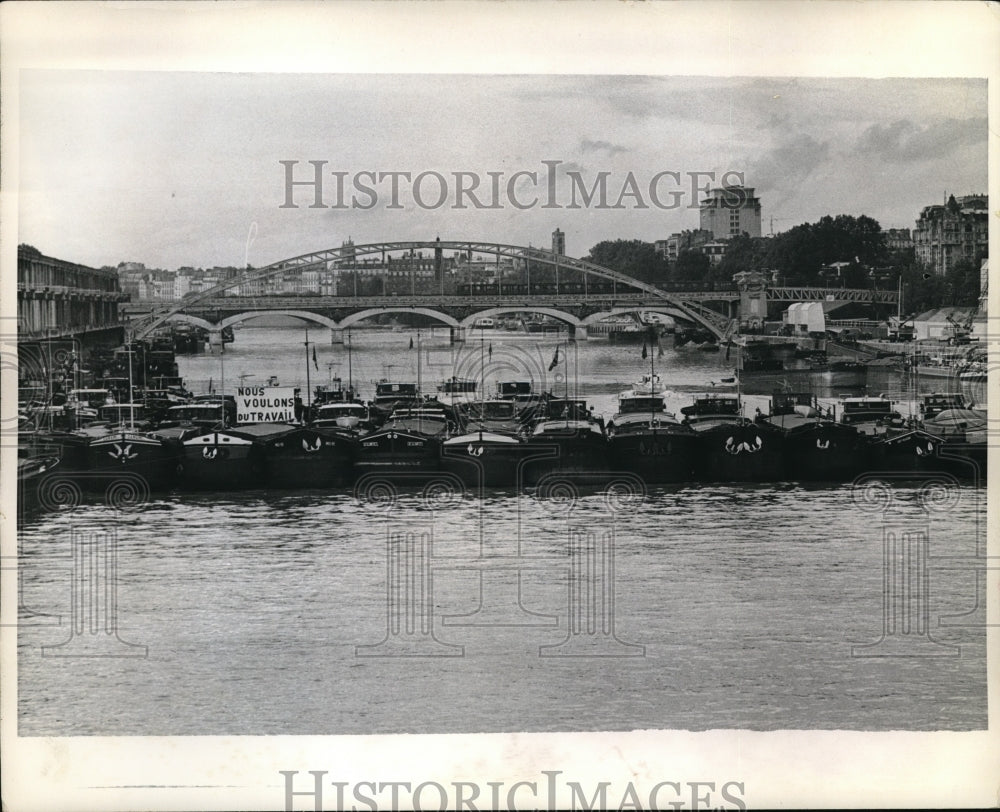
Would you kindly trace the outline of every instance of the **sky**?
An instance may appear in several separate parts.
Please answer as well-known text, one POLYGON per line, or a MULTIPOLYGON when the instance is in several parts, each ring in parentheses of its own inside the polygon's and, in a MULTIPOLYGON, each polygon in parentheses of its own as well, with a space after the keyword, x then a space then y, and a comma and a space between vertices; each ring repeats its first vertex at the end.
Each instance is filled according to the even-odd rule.
POLYGON ((987 83, 981 79, 832 79, 617 76, 377 75, 23 70, 20 85, 19 239, 52 256, 97 267, 130 261, 161 268, 260 265, 353 241, 359 243, 401 240, 475 240, 548 247, 555 227, 566 233, 566 254, 583 257, 601 239, 654 240, 698 226, 697 187, 717 186, 728 172, 738 173, 761 199, 764 235, 831 214, 869 215, 886 227, 912 228, 921 209, 950 195, 987 192, 987 83), (293 208, 285 206, 287 170, 281 161, 291 161, 292 180, 313 180, 313 161, 323 161, 322 208, 315 208, 313 187, 292 188, 293 208), (358 173, 408 172, 392 208, 391 175, 372 183, 378 198, 351 190, 358 173), (570 208, 574 174, 588 190, 606 173, 607 200, 570 208), (456 192, 456 172, 474 175, 480 208, 456 192), (339 209, 335 172, 343 173, 345 189, 339 209), (554 167, 555 197, 549 197, 548 167, 554 167), (415 200, 411 180, 422 173, 439 173, 424 175, 415 200), (498 195, 492 199, 492 177, 499 178, 498 195))

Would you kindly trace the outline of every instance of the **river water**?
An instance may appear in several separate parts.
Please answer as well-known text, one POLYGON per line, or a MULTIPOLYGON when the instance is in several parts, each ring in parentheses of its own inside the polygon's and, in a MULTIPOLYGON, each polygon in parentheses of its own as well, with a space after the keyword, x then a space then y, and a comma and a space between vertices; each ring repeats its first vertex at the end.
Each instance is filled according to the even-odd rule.
MULTIPOLYGON (((986 660, 981 591, 986 514, 984 488, 917 479, 903 483, 719 485, 589 492, 471 494, 404 488, 364 498, 345 492, 155 494, 137 503, 107 503, 100 494, 85 495, 79 505, 29 518, 21 534, 18 722, 20 735, 226 735, 742 728, 747 729, 971 730, 986 728, 986 660)), ((375 379, 416 380, 418 344, 424 389, 453 374, 486 380, 531 378, 537 387, 584 397, 610 417, 616 394, 650 368, 639 347, 610 347, 603 339, 560 347, 557 367, 549 371, 560 338, 489 333, 455 350, 444 332, 358 332, 352 337, 351 374, 368 398, 375 379)), ((275 374, 283 385, 306 385, 304 331, 245 327, 224 354, 182 357, 181 372, 195 392, 212 386, 260 385, 275 374)), ((724 355, 666 348, 655 367, 677 403, 733 373, 724 355)), ((346 350, 311 330, 318 354, 310 384, 348 375, 346 350)), ((903 388, 892 376, 878 382, 879 392, 903 388)))

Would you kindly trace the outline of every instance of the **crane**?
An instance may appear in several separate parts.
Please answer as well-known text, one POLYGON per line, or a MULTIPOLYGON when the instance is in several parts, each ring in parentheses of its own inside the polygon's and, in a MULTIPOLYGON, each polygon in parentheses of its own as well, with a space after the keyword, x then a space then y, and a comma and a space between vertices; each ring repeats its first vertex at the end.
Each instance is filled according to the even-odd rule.
POLYGON ((948 339, 949 344, 956 345, 969 344, 970 340, 971 327, 973 319, 971 313, 964 323, 960 323, 951 315, 947 315, 946 318, 950 325, 950 335, 948 339))
POLYGON ((775 221, 782 222, 786 221, 790 218, 780 218, 770 217, 769 219, 770 221, 769 236, 774 236, 774 230, 773 226, 775 221))

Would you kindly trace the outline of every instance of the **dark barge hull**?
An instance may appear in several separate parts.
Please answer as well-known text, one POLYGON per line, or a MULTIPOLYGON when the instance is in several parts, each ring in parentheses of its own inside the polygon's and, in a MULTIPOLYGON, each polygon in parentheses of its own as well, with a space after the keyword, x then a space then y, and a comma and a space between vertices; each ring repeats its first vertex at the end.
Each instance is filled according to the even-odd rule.
POLYGON ((354 467, 357 475, 376 474, 391 479, 395 476, 405 479, 408 475, 416 472, 436 471, 440 469, 439 458, 440 442, 437 438, 397 429, 383 429, 360 440, 354 467))
POLYGON ((870 464, 873 470, 884 472, 948 473, 960 478, 975 479, 985 482, 986 474, 986 444, 972 444, 949 442, 936 435, 917 429, 879 438, 871 442, 870 464))
POLYGON ((187 489, 210 490, 238 490, 264 487, 265 479, 265 462, 263 453, 252 441, 220 432, 213 432, 183 441, 183 457, 181 463, 180 484, 187 489))
POLYGON ((303 428, 266 445, 266 468, 268 486, 276 488, 327 488, 345 485, 353 479, 353 464, 357 448, 356 440, 342 433, 332 430, 303 428))
POLYGON ((617 434, 609 439, 609 450, 610 464, 613 470, 634 473, 647 483, 689 483, 694 477, 694 462, 698 439, 693 433, 658 430, 623 434, 617 434))
POLYGON ((754 424, 738 425, 728 425, 722 424, 695 431, 697 435, 694 450, 694 468, 696 479, 713 482, 771 482, 785 479, 783 439, 778 432, 767 430, 754 424))
POLYGON ((25 519, 38 512, 43 508, 40 498, 40 488, 46 477, 53 471, 58 471, 60 462, 57 457, 37 457, 18 460, 17 499, 17 520, 18 524, 22 523, 25 519))
POLYGON ((790 431, 784 436, 784 467, 786 476, 793 480, 822 481, 848 481, 869 468, 869 442, 852 427, 833 423, 823 423, 790 431))
POLYGON ((525 484, 534 484, 548 474, 557 473, 568 475, 571 479, 595 472, 608 471, 609 461, 607 438, 588 429, 578 429, 564 433, 548 433, 529 437, 524 453, 523 475, 525 484))
POLYGON ((99 479, 111 482, 118 476, 127 482, 139 477, 151 491, 168 490, 176 484, 178 460, 177 448, 156 438, 128 432, 91 440, 88 449, 88 470, 96 475, 95 481, 99 479))
POLYGON ((476 438, 460 438, 463 442, 441 445, 441 469, 458 477, 463 484, 471 488, 491 487, 502 488, 524 485, 523 463, 529 452, 527 443, 494 443, 487 438, 481 441, 476 438))

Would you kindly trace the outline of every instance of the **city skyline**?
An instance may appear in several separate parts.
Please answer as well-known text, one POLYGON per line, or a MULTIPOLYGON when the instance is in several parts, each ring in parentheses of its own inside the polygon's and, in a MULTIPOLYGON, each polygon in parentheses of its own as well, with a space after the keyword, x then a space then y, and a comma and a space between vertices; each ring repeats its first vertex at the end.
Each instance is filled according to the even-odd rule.
POLYGON ((555 228, 565 231, 567 254, 581 256, 603 239, 662 240, 675 232, 698 227, 699 188, 720 186, 734 172, 762 199, 762 233, 779 232, 827 214, 867 214, 887 228, 912 228, 923 208, 948 194, 986 192, 986 82, 974 79, 795 79, 585 76, 312 75, 25 71, 21 84, 20 242, 29 242, 44 253, 97 267, 133 261, 160 268, 260 265, 346 241, 480 239, 546 247, 555 228), (350 181, 367 172, 384 175, 375 207, 336 206, 335 171, 350 181), (403 179, 398 207, 392 206, 389 175, 402 172, 428 175, 422 199, 436 202, 436 172, 451 184, 442 206, 416 204, 403 179), (500 206, 456 208, 455 172, 476 175, 477 193, 489 205, 490 173, 502 174, 500 206), (294 208, 285 206, 289 164, 298 183, 311 178, 313 162, 322 162, 326 209, 312 208, 312 188, 296 186, 294 208), (574 173, 582 188, 589 187, 607 172, 608 204, 570 207, 574 173), (660 207, 649 198, 650 180, 659 177, 660 207), (515 203, 536 198, 538 204, 521 209, 515 203))

